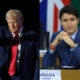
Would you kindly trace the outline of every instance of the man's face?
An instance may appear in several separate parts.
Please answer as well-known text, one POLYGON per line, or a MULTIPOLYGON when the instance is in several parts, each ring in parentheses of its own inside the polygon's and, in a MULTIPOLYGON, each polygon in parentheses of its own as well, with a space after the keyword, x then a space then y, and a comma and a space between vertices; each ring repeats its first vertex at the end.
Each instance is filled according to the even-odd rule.
POLYGON ((62 25, 64 30, 70 35, 74 34, 76 31, 78 27, 79 19, 72 14, 64 13, 61 18, 61 25, 62 25))
POLYGON ((9 29, 11 32, 15 33, 19 32, 22 26, 22 21, 14 19, 15 18, 8 18, 7 21, 9 29))

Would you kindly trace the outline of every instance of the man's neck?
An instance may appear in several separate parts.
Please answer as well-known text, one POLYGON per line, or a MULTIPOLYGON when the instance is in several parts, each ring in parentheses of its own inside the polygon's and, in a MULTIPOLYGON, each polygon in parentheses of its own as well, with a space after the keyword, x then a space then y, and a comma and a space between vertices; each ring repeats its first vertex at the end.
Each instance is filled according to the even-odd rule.
POLYGON ((19 32, 13 33, 12 31, 13 38, 14 37, 16 36, 13 34, 18 34, 20 37, 23 29, 23 26, 22 26, 19 32))

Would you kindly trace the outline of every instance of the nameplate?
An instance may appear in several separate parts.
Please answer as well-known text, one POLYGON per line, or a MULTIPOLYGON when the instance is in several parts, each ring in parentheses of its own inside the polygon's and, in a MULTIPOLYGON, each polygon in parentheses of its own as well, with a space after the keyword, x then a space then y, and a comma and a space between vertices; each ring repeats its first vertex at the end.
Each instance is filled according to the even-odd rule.
POLYGON ((40 80, 61 80, 61 70, 50 70, 44 69, 40 69, 40 80))

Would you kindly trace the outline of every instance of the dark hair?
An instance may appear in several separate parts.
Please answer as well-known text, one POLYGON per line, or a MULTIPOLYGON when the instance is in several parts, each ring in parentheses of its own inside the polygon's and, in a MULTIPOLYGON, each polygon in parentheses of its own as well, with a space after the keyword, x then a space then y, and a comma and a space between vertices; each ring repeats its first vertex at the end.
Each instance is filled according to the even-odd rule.
POLYGON ((65 13, 72 14, 76 17, 79 18, 79 16, 78 12, 76 8, 70 5, 67 5, 63 7, 60 11, 59 18, 61 19, 63 14, 65 13))

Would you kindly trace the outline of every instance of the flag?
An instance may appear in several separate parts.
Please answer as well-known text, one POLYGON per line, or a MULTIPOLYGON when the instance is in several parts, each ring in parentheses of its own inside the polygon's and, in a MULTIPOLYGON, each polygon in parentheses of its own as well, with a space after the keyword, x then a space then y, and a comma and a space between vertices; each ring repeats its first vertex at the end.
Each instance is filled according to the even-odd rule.
POLYGON ((43 24, 44 28, 44 31, 46 31, 50 32, 50 39, 52 35, 54 32, 55 32, 60 30, 61 28, 59 17, 59 12, 62 7, 66 5, 70 4, 70 0, 40 0, 40 20, 43 24))
MULTIPOLYGON (((78 11, 79 15, 79 20, 80 18, 80 0, 70 0, 70 4, 75 7, 78 11)), ((79 23, 79 28, 80 26, 80 21, 79 23)))
POLYGON ((46 21, 47 21, 46 17, 47 19, 47 0, 40 0, 40 21, 43 25, 44 31, 46 31, 47 25, 46 27, 47 23, 46 21))

